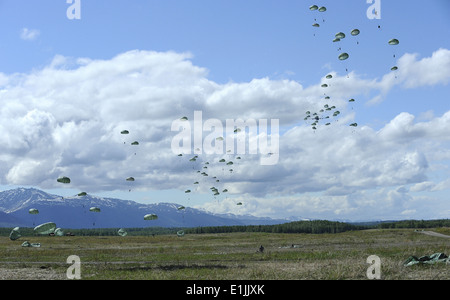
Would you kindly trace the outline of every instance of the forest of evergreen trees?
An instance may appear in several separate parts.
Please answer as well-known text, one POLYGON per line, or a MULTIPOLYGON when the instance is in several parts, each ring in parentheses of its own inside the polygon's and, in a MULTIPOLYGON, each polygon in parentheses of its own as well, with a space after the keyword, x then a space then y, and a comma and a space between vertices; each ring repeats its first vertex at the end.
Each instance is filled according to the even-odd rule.
MULTIPOLYGON (((418 229, 445 227, 450 227, 450 219, 440 219, 436 220, 408 220, 384 222, 360 223, 348 223, 324 220, 298 221, 275 225, 247 225, 225 226, 212 226, 188 228, 171 228, 157 227, 135 228, 125 228, 129 236, 144 235, 152 235, 173 234, 182 229, 187 234, 220 233, 243 232, 287 233, 311 233, 315 234, 328 233, 336 233, 354 230, 375 229, 411 228, 418 229)), ((89 229, 64 229, 65 233, 71 233, 78 236, 116 236, 119 228, 91 228, 89 229)), ((22 235, 27 236, 33 235, 33 228, 21 228, 22 235)), ((0 228, 0 236, 9 236, 12 228, 0 228)))

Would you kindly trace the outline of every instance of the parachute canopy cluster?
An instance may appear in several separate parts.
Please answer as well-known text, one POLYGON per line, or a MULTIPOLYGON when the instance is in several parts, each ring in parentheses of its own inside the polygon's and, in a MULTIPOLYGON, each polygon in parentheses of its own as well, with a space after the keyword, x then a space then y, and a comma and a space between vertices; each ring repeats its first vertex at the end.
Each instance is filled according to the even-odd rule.
MULTIPOLYGON (((337 121, 336 117, 340 115, 340 111, 335 106, 331 104, 332 97, 328 92, 328 88, 334 83, 332 74, 327 74, 325 78, 327 82, 321 84, 321 86, 324 90, 322 99, 326 101, 318 111, 311 112, 311 110, 305 111, 304 121, 309 122, 313 131, 318 128, 319 123, 323 123, 327 126, 332 124, 331 120, 337 121)), ((352 48, 346 49, 343 51, 341 42, 346 39, 349 33, 351 39, 352 38, 356 39, 356 45, 359 45, 359 37, 362 31, 356 27, 348 31, 337 31, 332 38, 333 44, 338 45, 339 54, 337 55, 337 59, 347 66, 347 60, 351 59, 351 54, 349 50, 354 49, 352 48)), ((318 12, 325 12, 327 11, 326 7, 317 5, 313 5, 309 6, 309 10, 315 13, 318 12)), ((399 45, 399 40, 395 38, 388 40, 388 45, 399 45)), ((314 20, 313 27, 321 28, 321 26, 317 20, 317 15, 315 15, 314 20)), ((353 127, 357 127, 358 123, 354 122, 347 125, 353 127)), ((393 66, 389 69, 392 71, 397 71, 399 67, 393 66)), ((325 23, 325 15, 322 15, 322 23, 325 23)), ((347 74, 347 78, 349 78, 348 71, 348 67, 345 68, 347 74)), ((316 36, 316 30, 323 30, 321 29, 314 29, 314 36, 316 36)), ((355 99, 351 98, 348 102, 355 102, 355 99)))

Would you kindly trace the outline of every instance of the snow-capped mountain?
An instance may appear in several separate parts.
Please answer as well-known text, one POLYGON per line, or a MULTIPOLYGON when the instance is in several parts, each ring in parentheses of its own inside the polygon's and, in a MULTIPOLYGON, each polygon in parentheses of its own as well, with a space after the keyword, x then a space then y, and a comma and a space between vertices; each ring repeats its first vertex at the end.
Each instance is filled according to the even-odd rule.
POLYGON ((32 227, 45 222, 55 222, 60 228, 83 228, 148 227, 152 226, 169 227, 225 226, 232 225, 259 225, 284 223, 284 220, 276 220, 268 218, 257 218, 252 216, 216 215, 200 210, 188 207, 179 210, 180 205, 173 203, 143 204, 134 201, 111 198, 104 198, 90 195, 66 197, 50 194, 34 188, 18 188, 0 192, 0 226, 7 227, 17 226, 32 227), (143 216, 147 214, 156 214, 159 218, 155 220, 144 220, 143 216), (31 208, 37 209, 40 213, 36 214, 28 213, 31 208), (91 206, 100 208, 100 212, 94 212, 90 210, 91 206))

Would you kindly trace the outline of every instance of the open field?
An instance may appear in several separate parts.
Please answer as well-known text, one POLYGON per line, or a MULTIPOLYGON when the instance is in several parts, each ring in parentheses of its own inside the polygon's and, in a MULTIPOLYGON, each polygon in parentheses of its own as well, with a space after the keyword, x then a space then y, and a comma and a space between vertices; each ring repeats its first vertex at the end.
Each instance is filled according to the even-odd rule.
MULTIPOLYGON (((428 255, 438 252, 450 254, 450 239, 442 237, 423 234, 412 229, 373 229, 333 234, 234 233, 212 234, 188 234, 183 237, 172 235, 140 236, 77 236, 69 237, 31 236, 12 241, 7 237, 0 237, 0 279, 67 279, 66 272, 71 263, 65 262, 70 255, 77 255, 81 261, 81 279, 105 279, 206 280, 286 280, 309 279, 317 280, 330 279, 367 279, 367 270, 371 264, 366 261, 370 255, 377 255, 381 260, 381 279, 391 280, 406 279, 450 279, 450 265, 443 263, 432 265, 403 266, 403 262, 411 255, 419 256, 428 255), (42 243, 40 248, 26 248, 20 246, 26 239, 31 243, 42 243), (257 252, 260 245, 264 246, 264 252, 257 252)), ((440 228, 427 230, 450 235, 450 228, 440 228)))

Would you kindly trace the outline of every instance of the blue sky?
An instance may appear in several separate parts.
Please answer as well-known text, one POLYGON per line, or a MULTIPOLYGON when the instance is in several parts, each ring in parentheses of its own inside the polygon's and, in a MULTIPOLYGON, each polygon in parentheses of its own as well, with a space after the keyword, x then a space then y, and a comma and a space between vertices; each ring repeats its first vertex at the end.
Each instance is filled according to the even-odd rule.
MULTIPOLYGON (((417 1, 381 1, 381 19, 369 19, 366 13, 371 4, 364 0, 328 1, 177 1, 132 1, 80 0, 81 19, 68 19, 66 12, 71 5, 64 0, 52 1, 0 0, 0 96, 3 138, 0 148, 0 184, 5 189, 17 186, 32 186, 68 195, 84 190, 91 193, 145 202, 175 202, 219 212, 247 213, 261 216, 342 219, 449 218, 450 210, 446 196, 450 187, 449 89, 450 40, 448 36, 450 5, 447 0, 417 1), (280 119, 279 164, 262 167, 255 156, 246 155, 231 175, 219 168, 223 186, 228 188, 229 194, 212 198, 207 186, 188 195, 184 192, 197 178, 187 161, 180 162, 170 150, 171 122, 181 116, 193 116, 195 110, 203 111, 204 118, 280 119), (325 92, 341 112, 339 122, 313 130, 304 118, 306 110, 316 111, 323 106, 325 92), (141 143, 135 156, 132 150, 122 146, 124 137, 116 133, 126 126, 141 143), (54 178, 69 173, 73 184, 62 189, 54 178), (333 43, 334 34, 341 31, 348 36, 340 42, 333 43), (326 12, 309 11, 311 4, 328 7, 326 12), (340 62, 337 57, 342 52, 348 52, 350 58, 340 62), (132 186, 122 180, 129 176, 137 177, 132 186), (360 28, 361 34, 352 38, 350 30, 360 28), (387 45, 391 38, 399 39, 400 45, 387 45), (390 72, 392 65, 400 66, 398 71, 390 72), (236 211, 237 200, 245 203, 236 211), (325 90, 320 85, 326 82, 331 85, 325 90), (330 83, 323 77, 334 74, 330 83), (347 102, 351 97, 357 100, 353 105, 347 102), (359 127, 348 128, 355 121, 359 127), (319 29, 310 25, 319 22, 319 29)), ((218 158, 201 156, 201 163, 218 158)))

